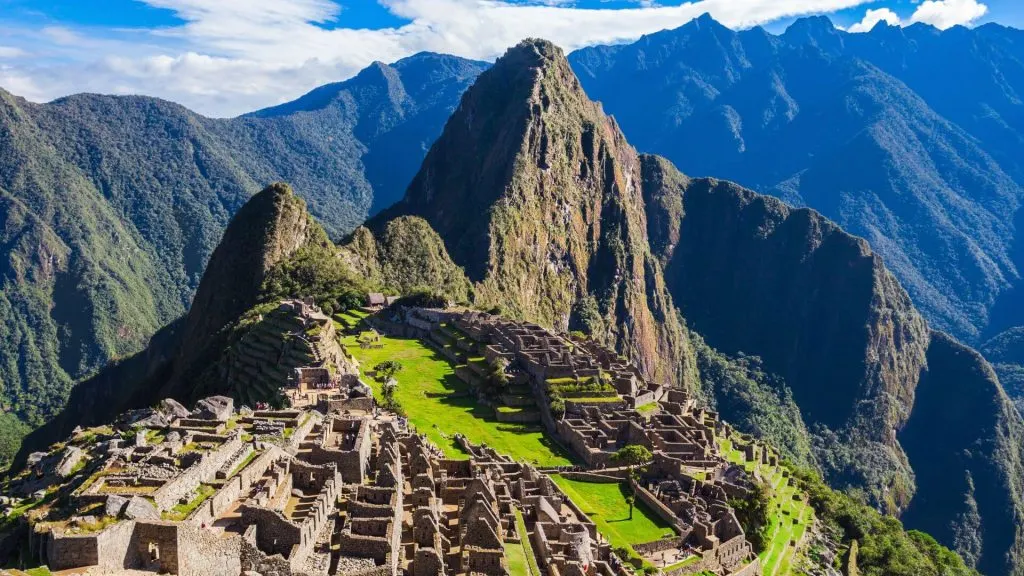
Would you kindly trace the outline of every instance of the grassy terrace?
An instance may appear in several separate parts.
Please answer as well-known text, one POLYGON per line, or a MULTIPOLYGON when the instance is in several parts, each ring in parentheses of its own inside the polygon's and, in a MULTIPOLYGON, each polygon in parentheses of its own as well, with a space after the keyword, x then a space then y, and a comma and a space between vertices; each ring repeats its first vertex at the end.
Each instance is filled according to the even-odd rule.
MULTIPOLYGON (((467 386, 454 375, 454 368, 443 356, 417 340, 381 337, 382 349, 361 349, 355 336, 347 336, 342 340, 347 349, 360 363, 364 373, 378 363, 387 360, 397 360, 403 364, 403 369, 396 377, 399 384, 395 395, 408 415, 410 423, 434 442, 450 457, 466 457, 454 442, 454 434, 461 433, 474 443, 485 443, 503 454, 543 466, 550 466, 571 464, 568 454, 546 436, 539 426, 497 422, 490 408, 480 405, 469 392, 467 386)), ((376 395, 380 395, 380 384, 371 378, 365 377, 376 395)))
POLYGON ((813 519, 813 510, 806 502, 804 496, 794 486, 790 486, 781 468, 748 461, 744 457, 742 452, 735 449, 730 439, 719 439, 719 446, 724 457, 731 462, 741 465, 750 472, 757 471, 768 483, 772 487, 771 510, 769 529, 770 539, 764 551, 759 555, 765 576, 770 576, 790 574, 797 548, 813 519))
POLYGON ((629 506, 626 501, 626 488, 624 484, 583 482, 569 479, 558 475, 553 475, 552 479, 588 516, 596 525, 601 534, 607 538, 613 547, 628 547, 632 553, 632 545, 656 540, 674 534, 674 530, 651 510, 638 501, 635 506, 632 519, 629 518, 629 506))
POLYGON ((202 503, 212 496, 216 491, 215 487, 205 484, 201 484, 197 489, 194 497, 189 503, 175 505, 171 510, 163 512, 162 516, 164 520, 179 521, 183 520, 202 503))
POLYGON ((510 576, 543 576, 536 559, 522 513, 518 508, 514 508, 516 520, 516 527, 520 543, 506 542, 505 548, 510 576))

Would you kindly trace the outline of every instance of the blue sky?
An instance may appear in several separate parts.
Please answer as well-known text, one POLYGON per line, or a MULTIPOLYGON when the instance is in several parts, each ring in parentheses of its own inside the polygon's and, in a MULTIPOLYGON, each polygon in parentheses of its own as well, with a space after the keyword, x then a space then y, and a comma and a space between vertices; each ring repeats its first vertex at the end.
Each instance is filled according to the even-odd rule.
POLYGON ((706 11, 734 29, 759 25, 778 33, 799 16, 827 13, 839 27, 862 32, 881 20, 894 24, 924 22, 944 29, 959 24, 971 26, 989 22, 1024 28, 1024 0, 667 0, 48 0, 0 0, 0 87, 31 100, 46 101, 74 92, 139 93, 174 100, 210 116, 230 116, 291 99, 318 85, 347 78, 374 60, 391 61, 422 50, 446 52, 474 58, 492 59, 524 36, 546 37, 569 50, 588 44, 626 42, 659 29, 678 26, 706 11))

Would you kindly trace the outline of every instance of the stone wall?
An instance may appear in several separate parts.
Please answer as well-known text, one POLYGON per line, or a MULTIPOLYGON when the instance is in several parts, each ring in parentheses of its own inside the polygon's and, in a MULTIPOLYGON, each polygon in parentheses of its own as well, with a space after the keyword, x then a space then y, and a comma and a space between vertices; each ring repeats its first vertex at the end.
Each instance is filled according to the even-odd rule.
POLYGON ((682 547, 683 543, 682 538, 665 538, 650 542, 635 544, 632 547, 638 554, 645 555, 651 554, 671 549, 682 547))
POLYGON ((175 478, 169 481, 155 491, 152 496, 158 509, 162 511, 170 509, 184 497, 190 494, 203 482, 209 481, 242 446, 241 435, 241 430, 236 430, 224 444, 203 454, 199 461, 191 466, 175 478))
POLYGON ((645 488, 631 479, 630 483, 638 501, 642 502, 668 523, 680 533, 686 532, 686 526, 665 504, 660 501, 645 488))
POLYGON ((99 564, 99 558, 98 535, 75 535, 59 536, 51 533, 51 538, 47 546, 47 563, 51 570, 60 570, 95 565, 99 564))
POLYGON ((180 526, 178 533, 179 576, 236 576, 241 573, 241 538, 236 536, 222 537, 219 533, 196 526, 180 526))
POLYGON ((297 453, 301 444, 313 427, 322 421, 322 417, 318 414, 314 412, 309 412, 305 422, 301 423, 294 431, 287 444, 286 449, 289 453, 293 454, 297 453))
POLYGON ((255 525, 256 529, 255 533, 256 543, 259 549, 269 555, 279 554, 286 558, 290 557, 293 547, 301 544, 301 528, 287 519, 278 511, 244 504, 239 507, 243 523, 255 525))
POLYGON ((134 536, 133 544, 140 560, 140 566, 151 567, 158 567, 160 572, 179 573, 178 525, 168 522, 137 522, 134 536))

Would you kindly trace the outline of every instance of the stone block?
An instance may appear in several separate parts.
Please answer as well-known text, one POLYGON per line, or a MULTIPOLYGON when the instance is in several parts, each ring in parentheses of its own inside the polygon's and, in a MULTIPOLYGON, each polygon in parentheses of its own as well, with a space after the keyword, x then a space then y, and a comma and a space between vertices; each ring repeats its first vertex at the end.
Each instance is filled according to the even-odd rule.
POLYGON ((140 520, 156 520, 160 519, 160 515, 155 506, 150 502, 144 498, 137 496, 133 496, 128 502, 123 511, 125 518, 140 520))
POLYGON ((185 418, 189 416, 189 411, 179 402, 171 398, 166 398, 159 403, 158 407, 158 411, 171 418, 185 418))
POLYGON ((66 478, 71 475, 73 470, 81 461, 85 456, 85 452, 80 448, 73 446, 67 446, 62 454, 61 459, 56 468, 57 474, 64 478, 66 478))
POLYGON ((197 404, 191 415, 197 418, 225 421, 229 419, 234 410, 234 403, 232 398, 225 396, 213 396, 200 400, 197 404))
POLYGON ((124 510, 129 501, 126 497, 118 495, 109 495, 105 504, 105 515, 119 517, 124 510))

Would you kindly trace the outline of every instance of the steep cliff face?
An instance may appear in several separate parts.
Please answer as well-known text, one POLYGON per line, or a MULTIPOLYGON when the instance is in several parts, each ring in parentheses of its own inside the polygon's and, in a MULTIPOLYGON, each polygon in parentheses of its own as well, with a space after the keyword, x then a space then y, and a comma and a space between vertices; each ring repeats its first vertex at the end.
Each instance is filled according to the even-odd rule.
POLYGON ((863 488, 876 505, 902 515, 907 527, 927 531, 955 549, 984 574, 1016 574, 1021 547, 1021 422, 987 363, 976 353, 943 334, 931 332, 903 289, 863 240, 849 235, 812 210, 790 208, 779 201, 718 180, 685 178, 663 160, 651 158, 663 170, 664 193, 646 196, 651 243, 663 264, 670 291, 690 326, 722 352, 759 355, 766 370, 782 376, 815 440, 815 456, 832 485, 863 488))
POLYGON ((709 344, 729 354, 743 352, 760 356, 768 370, 784 377, 809 426, 821 425, 838 434, 848 456, 837 458, 834 450, 819 456, 832 482, 870 488, 880 503, 898 510, 908 503, 913 477, 894 433, 905 424, 914 400, 914 390, 929 341, 927 327, 907 295, 863 240, 854 238, 810 209, 791 209, 778 200, 753 193, 732 184, 709 179, 688 180, 674 174, 674 169, 662 163, 675 187, 669 194, 647 197, 652 243, 658 248, 671 292, 691 327, 703 334, 709 344))
POLYGON ((500 303, 509 313, 563 329, 584 329, 626 353, 654 378, 666 382, 693 382, 692 355, 648 242, 642 194, 644 175, 639 155, 628 145, 614 121, 584 95, 561 50, 544 41, 526 41, 510 50, 468 91, 401 201, 370 224, 375 230, 399 215, 419 215, 438 232, 451 256, 475 283, 477 301, 500 303))
POLYGON ((1024 427, 991 368, 979 354, 942 333, 934 333, 927 354, 927 363, 917 387, 915 403, 908 422, 898 435, 917 478, 917 493, 902 518, 908 526, 926 530, 942 542, 950 543, 983 574, 1019 574, 1024 542, 1021 524, 1024 494, 1021 448, 1024 443, 1024 427))

